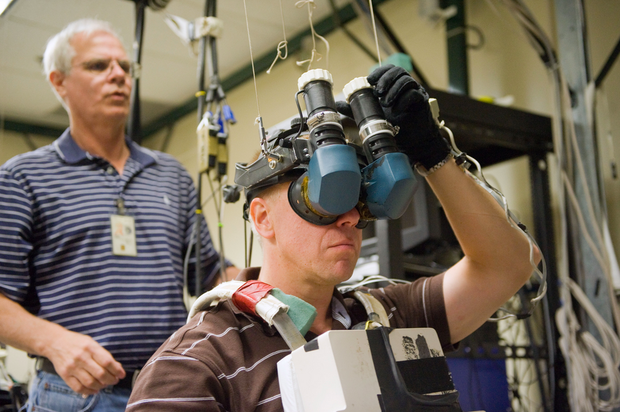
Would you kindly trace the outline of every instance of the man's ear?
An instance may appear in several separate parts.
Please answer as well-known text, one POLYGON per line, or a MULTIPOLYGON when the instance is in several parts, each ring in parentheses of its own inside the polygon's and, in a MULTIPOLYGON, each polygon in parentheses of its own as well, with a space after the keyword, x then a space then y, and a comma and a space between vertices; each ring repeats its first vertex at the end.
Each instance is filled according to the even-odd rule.
POLYGON ((272 219, 271 210, 266 200, 262 198, 258 197, 252 200, 249 212, 255 229, 262 238, 267 239, 272 238, 275 234, 274 227, 274 223, 272 219))
POLYGON ((67 75, 57 70, 53 70, 49 75, 49 80, 52 86, 55 90, 58 95, 64 100, 66 90, 64 85, 64 81, 67 75))

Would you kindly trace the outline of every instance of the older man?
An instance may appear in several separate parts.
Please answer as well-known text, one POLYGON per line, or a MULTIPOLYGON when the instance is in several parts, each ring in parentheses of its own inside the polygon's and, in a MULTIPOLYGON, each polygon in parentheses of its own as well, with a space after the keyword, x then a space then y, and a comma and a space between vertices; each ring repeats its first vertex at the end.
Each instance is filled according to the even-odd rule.
MULTIPOLYGON (((186 312, 183 301, 183 267, 196 219, 196 195, 192 180, 184 168, 169 155, 144 149, 126 138, 124 132, 130 105, 131 80, 129 59, 118 36, 106 22, 87 19, 71 23, 49 41, 44 56, 45 70, 53 89, 69 113, 70 126, 53 144, 11 159, 0 170, 0 341, 38 356, 38 372, 30 393, 29 410, 82 411, 124 411, 134 377, 145 362, 167 337, 185 322, 186 312)), ((214 249, 205 222, 201 218, 205 284, 212 282, 220 270, 219 256, 214 249)))
MULTIPOLYGON (((530 263, 528 242, 524 234, 510 225, 501 206, 456 164, 430 115, 427 93, 401 68, 385 66, 372 73, 367 80, 373 85, 388 120, 401 128, 397 142, 413 163, 424 166, 426 178, 442 205, 465 255, 460 261, 441 275, 417 280, 411 284, 390 286, 371 292, 383 305, 390 318, 390 326, 402 328, 421 327, 436 328, 442 346, 448 348, 477 329, 528 280, 533 268, 530 263)), ((256 316, 239 308, 227 300, 195 316, 163 345, 143 369, 128 405, 128 411, 282 411, 282 404, 276 364, 291 351, 275 328, 269 326, 256 316)), ((249 216, 262 241, 264 266, 242 271, 238 280, 256 279, 304 301, 316 309, 316 316, 304 338, 309 340, 327 331, 349 328, 367 320, 365 312, 351 299, 342 296, 334 287, 351 276, 360 252, 362 235, 357 226, 361 216, 356 208, 341 215, 331 224, 319 226, 304 219, 291 207, 289 189, 291 178, 268 188, 248 199, 249 216)), ((534 249, 534 259, 538 259, 538 251, 534 249)))

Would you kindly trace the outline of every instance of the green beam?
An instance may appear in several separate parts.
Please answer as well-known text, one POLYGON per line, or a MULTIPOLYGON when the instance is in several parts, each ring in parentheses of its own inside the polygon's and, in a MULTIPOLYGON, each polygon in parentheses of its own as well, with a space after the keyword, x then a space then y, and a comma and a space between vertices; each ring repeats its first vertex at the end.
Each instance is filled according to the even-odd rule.
POLYGON ((462 94, 469 95, 469 75, 466 36, 466 21, 464 0, 443 0, 441 4, 443 8, 455 6, 458 12, 446 21, 447 43, 448 63, 449 85, 449 90, 453 92, 462 94))
POLYGON ((7 119, 0 123, 3 130, 12 131, 17 133, 32 134, 45 136, 58 137, 64 132, 65 128, 59 128, 55 127, 22 122, 13 120, 7 119))

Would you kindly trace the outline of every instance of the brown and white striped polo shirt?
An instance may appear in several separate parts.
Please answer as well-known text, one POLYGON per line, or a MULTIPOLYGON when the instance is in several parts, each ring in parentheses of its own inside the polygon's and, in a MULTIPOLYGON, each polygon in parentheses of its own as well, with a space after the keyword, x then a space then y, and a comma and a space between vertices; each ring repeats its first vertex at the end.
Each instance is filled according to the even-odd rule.
MULTIPOLYGON (((229 301, 219 303, 214 309, 199 313, 186 325, 173 334, 152 357, 142 370, 128 404, 127 412, 150 411, 185 411, 274 412, 283 410, 278 381, 276 363, 291 352, 274 327, 270 327, 259 318, 241 312, 229 301)), ((449 333, 443 300, 442 286, 443 274, 430 278, 421 278, 412 283, 370 290, 372 294, 385 306, 392 327, 431 327, 436 329, 444 349, 449 350, 449 333)), ((362 306, 352 298, 344 297, 336 291, 334 297, 344 305, 332 304, 334 316, 333 329, 346 329, 368 318, 362 306), (336 310, 336 306, 344 306, 346 313, 336 310)), ((258 278, 259 268, 254 268, 243 271, 238 279, 247 280, 258 278)), ((317 336, 309 332, 305 339, 310 340, 317 336)))

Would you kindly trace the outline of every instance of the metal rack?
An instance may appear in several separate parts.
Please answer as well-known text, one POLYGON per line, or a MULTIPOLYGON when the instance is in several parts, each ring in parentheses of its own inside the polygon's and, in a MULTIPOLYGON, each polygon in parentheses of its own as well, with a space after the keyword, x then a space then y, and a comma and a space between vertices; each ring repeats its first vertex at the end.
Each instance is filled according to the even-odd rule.
MULTIPOLYGON (((547 262, 548 273, 547 282, 548 286, 547 297, 550 313, 554 313, 559 307, 553 223, 551 209, 547 156, 553 149, 551 118, 537 114, 478 101, 468 97, 431 89, 429 95, 437 99, 440 107, 440 117, 454 133, 459 149, 471 155, 478 160, 483 167, 492 165, 523 156, 528 156, 534 225, 533 232, 547 262)), ((557 345, 557 332, 551 319, 546 319, 550 324, 552 336, 546 346, 521 348, 515 347, 510 351, 506 351, 507 347, 498 347, 495 343, 480 352, 454 353, 456 357, 472 357, 480 359, 517 358, 541 359, 547 362, 548 371, 556 380, 565 378, 562 356, 557 345), (552 365, 550 359, 555 359, 552 365)), ((377 244, 385 246, 377 248, 382 275, 390 277, 403 278, 411 277, 410 265, 406 256, 402 253, 399 241, 400 225, 398 221, 376 222, 384 227, 376 230, 377 244)), ((558 390, 554 397, 560 397, 559 405, 565 403, 560 399, 566 394, 558 390)), ((479 345, 475 348, 485 348, 479 345)))

